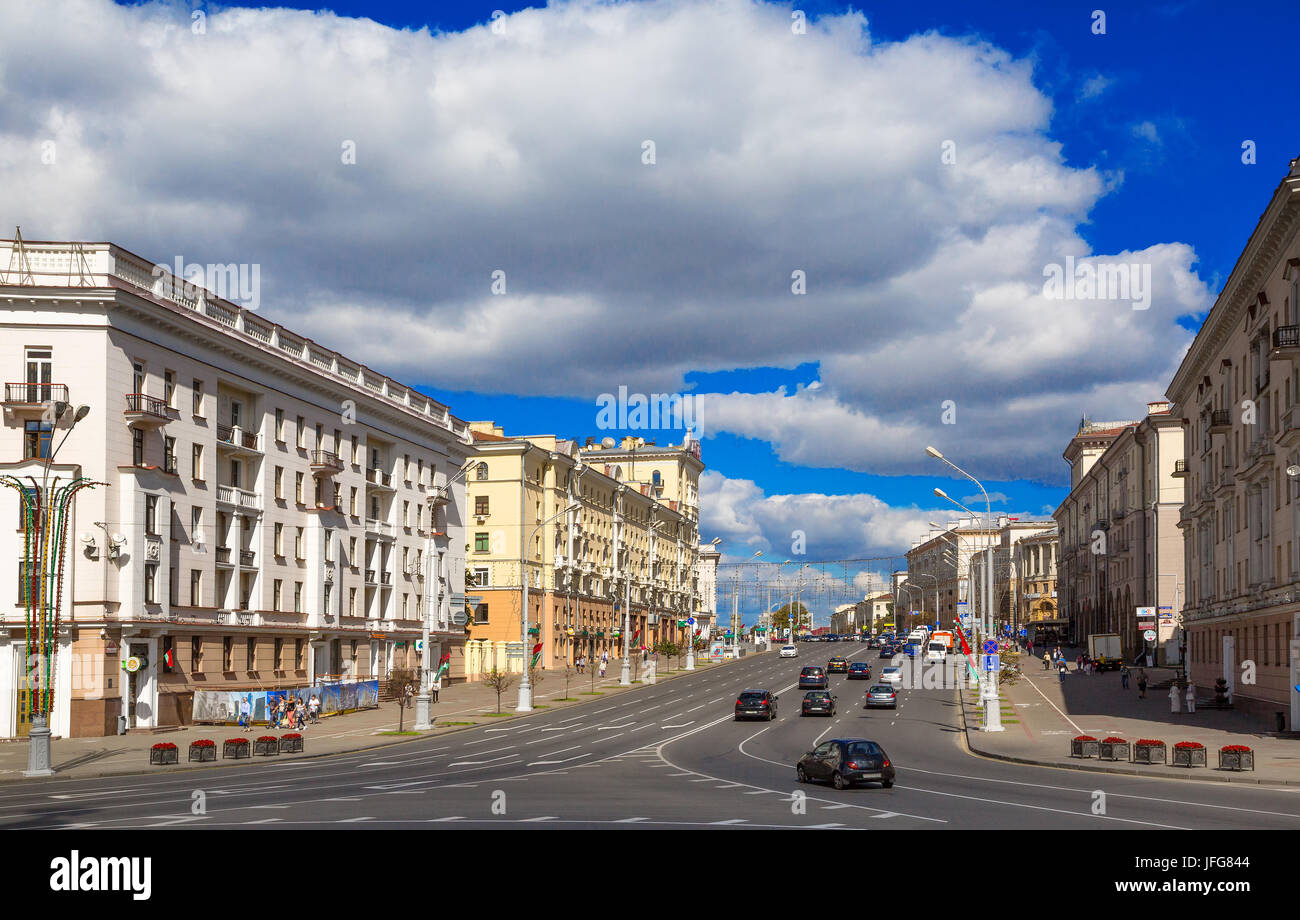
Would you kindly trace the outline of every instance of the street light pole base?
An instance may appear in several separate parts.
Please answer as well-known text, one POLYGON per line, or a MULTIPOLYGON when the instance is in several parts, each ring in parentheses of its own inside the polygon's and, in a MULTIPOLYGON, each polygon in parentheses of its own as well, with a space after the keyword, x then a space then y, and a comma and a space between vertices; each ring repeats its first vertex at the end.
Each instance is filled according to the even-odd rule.
POLYGON ((416 719, 412 730, 419 731, 427 731, 432 729, 431 718, 431 697, 426 693, 421 693, 416 699, 416 719))
POLYGON ((45 716, 36 716, 33 720, 33 726, 29 733, 29 761, 27 770, 23 772, 23 776, 31 778, 53 776, 55 772, 52 767, 51 746, 51 735, 45 716))
POLYGON ((521 687, 519 693, 519 701, 515 711, 518 712, 533 712, 531 687, 521 687))

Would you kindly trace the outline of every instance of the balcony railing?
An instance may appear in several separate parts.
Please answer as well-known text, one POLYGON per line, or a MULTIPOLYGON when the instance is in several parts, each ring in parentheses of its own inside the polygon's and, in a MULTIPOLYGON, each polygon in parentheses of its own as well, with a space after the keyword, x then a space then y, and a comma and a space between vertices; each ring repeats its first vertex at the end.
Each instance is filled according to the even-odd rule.
POLYGON ((162 399, 139 393, 128 393, 126 397, 127 407, 125 411, 129 413, 150 416, 165 420, 170 419, 167 405, 162 399))
POLYGON ((217 501, 223 503, 234 505, 240 508, 245 508, 251 510, 261 510, 260 497, 255 493, 231 486, 217 485, 217 501))
POLYGON ((239 448, 257 451, 259 447, 259 435, 233 426, 217 425, 217 441, 239 448))
POLYGON ((1232 426, 1230 412, 1224 408, 1220 410, 1213 410, 1210 414, 1210 432, 1230 430, 1232 426))
POLYGON ((381 572, 380 575, 381 583, 384 585, 389 585, 391 582, 391 572, 381 572))
POLYGON ((255 551, 247 550, 240 550, 240 563, 244 566, 253 566, 255 559, 255 551))
POLYGON ((69 402, 68 387, 62 384, 44 383, 5 383, 5 404, 22 404, 37 405, 58 401, 69 402))
POLYGON ((215 551, 217 564, 228 564, 231 560, 231 549, 228 547, 217 547, 215 551))
POLYGON ((1274 349, 1293 348, 1300 348, 1300 325, 1286 325, 1276 328, 1272 335, 1272 345, 1274 349))
POLYGON ((327 450, 312 450, 310 460, 310 464, 315 472, 335 473, 343 470, 343 461, 335 452, 327 450))
POLYGON ((393 536, 393 526, 391 523, 377 519, 367 518, 365 526, 367 531, 381 535, 388 536, 393 536))
POLYGON ((385 487, 391 488, 391 474, 383 471, 377 468, 368 468, 366 476, 367 480, 373 484, 385 487))
POLYGON ((372 569, 365 569, 365 584, 376 584, 376 570, 372 569))

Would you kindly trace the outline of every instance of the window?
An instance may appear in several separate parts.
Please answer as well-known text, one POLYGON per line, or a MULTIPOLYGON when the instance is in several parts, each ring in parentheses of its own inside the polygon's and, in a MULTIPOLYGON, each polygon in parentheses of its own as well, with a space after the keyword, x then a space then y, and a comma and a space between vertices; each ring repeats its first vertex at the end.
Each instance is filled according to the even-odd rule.
POLYGON ((303 582, 295 582, 294 591, 294 612, 302 612, 302 600, 303 582))
POLYGON ((274 554, 279 557, 283 557, 283 524, 278 522, 274 524, 274 554))
POLYGON ((489 552, 489 534, 486 532, 476 532, 475 537, 475 553, 484 553, 489 552))
POLYGON ((357 487, 351 487, 349 501, 349 514, 354 517, 357 515, 357 495, 358 491, 357 487))
POLYGON ((489 577, 490 569, 483 567, 473 569, 474 580, 473 587, 485 587, 490 586, 489 577))
POLYGON ((422 485, 424 481, 423 460, 422 458, 417 458, 417 484, 422 485))
POLYGON ((152 495, 145 495, 145 526, 146 534, 155 536, 158 535, 157 526, 157 516, 158 496, 152 495))
POLYGON ((284 431, 285 417, 283 408, 277 408, 275 411, 275 438, 277 442, 284 442, 284 431))
POLYGON ((201 606, 201 586, 202 572, 198 569, 191 570, 190 589, 190 605, 196 607, 201 606))
POLYGON ((256 656, 256 638, 250 637, 246 639, 246 671, 253 672, 257 671, 256 656))
MULTIPOLYGON (((51 450, 51 442, 53 435, 52 425, 38 420, 25 421, 24 459, 36 458, 49 459, 51 450)), ((135 435, 142 435, 141 431, 135 431, 135 435)))
POLYGON ((178 471, 175 453, 175 437, 169 436, 164 436, 164 471, 170 473, 177 475, 178 471))
POLYGON ((380 505, 378 497, 371 497, 371 518, 377 520, 381 518, 380 505))
POLYGON ((282 579, 274 579, 273 584, 272 609, 275 611, 281 611, 282 593, 282 579))
POLYGON ((485 516, 489 514, 489 496, 475 496, 475 514, 485 516))
POLYGON ((157 603, 156 596, 156 578, 158 565, 151 563, 145 565, 145 586, 144 590, 146 603, 157 603))
POLYGON ((476 479, 481 481, 488 479, 488 468, 486 462, 480 462, 476 468, 476 479))
POLYGON ((199 417, 203 417, 203 381, 196 379, 192 381, 192 415, 199 417))
POLYGON ((404 454, 404 481, 409 484, 410 480, 411 463, 409 454, 404 454))
POLYGON ((192 478, 197 481, 203 481, 203 446, 199 444, 194 444, 192 448, 192 478))
POLYGON ((297 527, 295 530, 295 558, 301 561, 305 559, 304 550, 305 552, 304 541, 304 527, 297 527))
POLYGON ((409 569, 409 547, 402 547, 402 571, 406 573, 409 569))
POLYGON ((403 501, 402 514, 402 521, 403 527, 409 528, 410 522, 409 510, 410 502, 408 501, 403 501))
POLYGON ((242 488, 242 461, 232 458, 230 466, 230 485, 236 488, 242 488))
POLYGON ((138 394, 143 394, 145 388, 146 376, 145 365, 138 361, 133 363, 133 393, 138 394))
POLYGON ((333 562, 332 538, 333 532, 329 528, 324 531, 324 562, 333 562))
POLYGON ((170 370, 164 370, 164 401, 167 407, 171 408, 175 408, 175 397, 176 391, 175 376, 175 372, 170 370))
POLYGON ((482 603, 475 606, 474 611, 474 617, 473 622, 480 625, 488 623, 488 603, 482 603))
POLYGON ((352 567, 356 567, 357 561, 357 537, 349 537, 349 551, 348 556, 349 562, 352 567))
POLYGON ((283 670, 283 638, 277 638, 274 640, 273 659, 273 670, 278 671, 283 670))
POLYGON ((202 510, 201 506, 192 506, 190 540, 191 544, 200 545, 204 542, 201 530, 202 526, 202 510))
POLYGON ((323 609, 326 615, 330 615, 331 607, 332 585, 328 583, 324 585, 323 594, 323 609))
POLYGON ((283 467, 276 466, 274 470, 274 497, 278 500, 283 499, 283 467))
POLYGON ((303 653, 304 651, 304 640, 300 638, 295 639, 294 668, 300 671, 304 669, 303 653))
POLYGON ((351 462, 355 465, 359 465, 358 462, 360 456, 358 444, 358 439, 356 435, 351 435, 351 462))
POLYGON ((295 497, 296 503, 300 505, 303 504, 303 496, 304 474, 300 471, 295 473, 295 497))
POLYGON ((223 672, 228 673, 233 672, 233 638, 226 635, 223 639, 223 647, 222 668, 223 672))
POLYGON ((323 450, 323 424, 317 423, 315 426, 315 448, 318 450, 323 450))
POLYGON ((305 445, 305 419, 301 416, 296 416, 296 446, 303 449, 305 445))
POLYGON ((317 476, 313 481, 314 485, 313 494, 313 506, 319 509, 322 505, 322 480, 317 476))
POLYGON ((351 616, 356 616, 357 610, 356 600, 357 598, 357 588, 349 588, 349 599, 348 614, 351 616))
POLYGON ((25 561, 20 560, 18 564, 18 595, 17 604, 24 605, 27 603, 28 591, 30 585, 27 565, 25 561))
POLYGON ((404 620, 408 618, 409 594, 403 593, 401 603, 401 616, 400 618, 404 620))
POLYGON ((26 347, 26 403, 43 403, 53 401, 52 377, 52 349, 48 347, 26 347))

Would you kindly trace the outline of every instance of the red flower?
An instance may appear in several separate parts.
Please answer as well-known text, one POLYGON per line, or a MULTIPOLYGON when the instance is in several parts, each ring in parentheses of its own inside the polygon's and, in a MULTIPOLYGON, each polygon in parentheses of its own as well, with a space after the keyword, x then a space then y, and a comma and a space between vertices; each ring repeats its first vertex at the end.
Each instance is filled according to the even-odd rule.
POLYGON ((283 739, 301 739, 302 735, 299 733, 289 733, 282 736, 283 739))
POLYGON ((1182 741, 1175 744, 1175 749, 1200 749, 1204 747, 1204 745, 1198 742, 1190 741, 1182 741))
POLYGON ((1138 745, 1149 746, 1159 746, 1163 747, 1167 745, 1162 740, 1148 739, 1139 739, 1137 742, 1138 745))
POLYGON ((1076 742, 1094 742, 1098 740, 1095 737, 1088 735, 1081 735, 1072 739, 1076 742))
POLYGON ((275 736, 265 735, 267 736, 261 736, 257 738, 258 742, 278 742, 279 739, 275 736))
MULTIPOLYGON (((207 739, 199 739, 192 742, 190 746, 193 747, 214 747, 215 745, 214 741, 207 739)), ((238 740, 244 740, 243 738, 238 740)))
POLYGON ((247 744, 249 739, 243 738, 233 738, 231 739, 226 739, 225 744, 247 744))
POLYGON ((1115 736, 1110 736, 1103 739, 1103 743, 1112 744, 1124 744, 1128 743, 1125 739, 1115 736))
POLYGON ((1253 751, 1250 747, 1242 745, 1233 744, 1231 745, 1227 745, 1220 748, 1220 752, 1237 753, 1247 753, 1253 751))
POLYGON ((163 742, 152 745, 152 750, 175 750, 177 746, 173 743, 167 742, 163 742))

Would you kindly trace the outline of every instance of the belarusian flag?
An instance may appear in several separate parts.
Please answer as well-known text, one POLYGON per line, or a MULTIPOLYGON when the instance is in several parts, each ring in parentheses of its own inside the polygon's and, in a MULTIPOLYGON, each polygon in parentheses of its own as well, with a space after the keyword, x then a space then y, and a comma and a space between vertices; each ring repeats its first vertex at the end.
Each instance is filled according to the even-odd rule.
POLYGON ((449 672, 450 668, 450 660, 451 656, 449 652, 444 652, 440 659, 438 667, 434 675, 435 680, 440 678, 449 672))
POLYGON ((632 645, 635 644, 637 639, 642 631, 638 628, 634 633, 630 641, 632 645))
POLYGON ((539 642, 532 648, 532 657, 530 665, 530 668, 535 668, 539 660, 543 644, 539 642))

